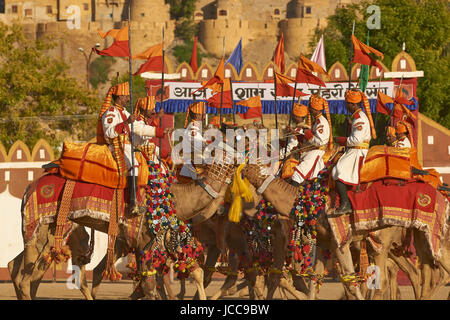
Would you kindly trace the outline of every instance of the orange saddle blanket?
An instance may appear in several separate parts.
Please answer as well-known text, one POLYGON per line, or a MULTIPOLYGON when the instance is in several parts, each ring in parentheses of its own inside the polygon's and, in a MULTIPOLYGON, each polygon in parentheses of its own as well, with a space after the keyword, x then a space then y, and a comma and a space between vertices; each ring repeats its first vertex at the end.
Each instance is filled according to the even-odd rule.
MULTIPOLYGON (((126 187, 126 177, 120 177, 117 165, 108 146, 94 143, 86 143, 64 142, 61 157, 54 162, 59 165, 59 172, 62 177, 69 179, 102 185, 109 188, 122 189, 126 187)), ((141 154, 137 152, 136 157, 139 164, 139 168, 138 185, 146 185, 148 181, 148 167, 145 160, 141 154)))
POLYGON ((411 169, 412 162, 410 148, 401 148, 391 147, 384 145, 377 145, 370 148, 366 157, 364 164, 361 169, 360 176, 360 183, 369 182, 385 178, 396 178, 408 180, 412 178, 411 169))

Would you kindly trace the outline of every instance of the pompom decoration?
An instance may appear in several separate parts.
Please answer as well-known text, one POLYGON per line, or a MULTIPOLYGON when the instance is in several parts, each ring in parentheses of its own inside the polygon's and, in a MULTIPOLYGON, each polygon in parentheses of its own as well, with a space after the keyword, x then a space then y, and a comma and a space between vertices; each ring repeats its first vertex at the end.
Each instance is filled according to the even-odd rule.
MULTIPOLYGON (((178 272, 178 278, 187 277, 191 271, 198 267, 197 260, 203 251, 202 246, 192 238, 191 225, 177 217, 172 195, 170 191, 170 186, 174 183, 178 183, 174 173, 164 174, 159 164, 149 162, 149 176, 148 183, 146 187, 146 221, 150 230, 155 236, 154 242, 147 251, 141 252, 142 262, 145 266, 146 271, 142 272, 141 276, 153 276, 158 271, 164 273, 169 273, 169 268, 166 263, 169 259, 174 262, 175 267, 173 271, 178 272), (169 241, 162 245, 163 239, 169 233, 169 241)), ((131 276, 135 279, 139 277, 135 274, 131 276)))
POLYGON ((271 229, 272 229, 277 214, 271 203, 263 199, 262 199, 257 207, 257 212, 253 218, 244 215, 240 222, 240 224, 244 231, 248 245, 250 257, 252 257, 252 261, 247 261, 244 256, 240 256, 240 268, 249 271, 249 269, 258 269, 263 272, 267 272, 271 267, 273 260, 273 254, 271 229))

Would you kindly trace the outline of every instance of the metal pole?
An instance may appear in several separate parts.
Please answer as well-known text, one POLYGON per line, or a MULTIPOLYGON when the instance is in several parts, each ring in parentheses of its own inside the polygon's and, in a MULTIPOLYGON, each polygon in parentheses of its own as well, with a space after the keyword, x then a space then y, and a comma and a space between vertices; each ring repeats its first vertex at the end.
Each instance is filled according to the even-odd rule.
MULTIPOLYGON (((129 27, 128 25, 129 37, 129 80, 130 100, 130 104, 131 114, 134 114, 134 109, 132 95, 132 64, 131 41, 131 23, 130 19, 131 15, 131 0, 130 0, 128 10, 128 18, 129 27)), ((131 130, 130 136, 131 150, 132 154, 131 155, 131 169, 132 167, 131 174, 132 178, 130 192, 130 199, 133 199, 136 203, 136 190, 134 170, 135 165, 134 156, 134 128, 133 121, 130 126, 131 130)))
POLYGON ((233 114, 233 124, 236 124, 235 111, 235 106, 233 96, 233 92, 232 81, 231 77, 229 78, 230 84, 231 96, 232 100, 233 114))
MULTIPOLYGON (((165 48, 164 39, 165 41, 164 32, 164 26, 162 29, 162 33, 163 51, 162 77, 161 84, 161 99, 160 106, 164 111, 163 104, 164 84, 164 73, 165 53, 165 48)), ((159 138, 159 151, 158 158, 160 165, 161 163, 162 143, 162 139, 160 138, 159 138)), ((159 122, 159 126, 161 129, 162 125, 162 120, 160 117, 159 122)))
MULTIPOLYGON (((350 51, 349 68, 349 75, 348 90, 352 89, 351 88, 351 71, 353 56, 353 42, 351 41, 350 47, 350 51)), ((346 134, 348 135, 349 128, 349 124, 347 120, 346 122, 346 134)), ((353 20, 352 35, 352 36, 354 35, 355 25, 355 20, 353 20)), ((349 116, 347 108, 346 111, 346 119, 349 120, 349 116)))
POLYGON ((275 101, 274 99, 275 105, 275 121, 276 129, 278 129, 278 120, 277 103, 277 91, 276 87, 277 87, 276 77, 275 66, 274 68, 274 83, 275 97, 275 101))

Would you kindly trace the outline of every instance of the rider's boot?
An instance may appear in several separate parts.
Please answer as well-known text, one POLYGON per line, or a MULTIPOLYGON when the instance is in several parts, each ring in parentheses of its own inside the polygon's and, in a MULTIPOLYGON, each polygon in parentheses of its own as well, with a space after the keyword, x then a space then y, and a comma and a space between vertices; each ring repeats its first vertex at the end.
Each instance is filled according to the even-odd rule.
POLYGON ((340 207, 333 212, 335 213, 331 212, 329 215, 331 216, 336 217, 346 214, 352 213, 352 209, 351 204, 348 197, 347 190, 347 186, 342 182, 338 180, 335 181, 336 185, 336 188, 340 197, 340 207))

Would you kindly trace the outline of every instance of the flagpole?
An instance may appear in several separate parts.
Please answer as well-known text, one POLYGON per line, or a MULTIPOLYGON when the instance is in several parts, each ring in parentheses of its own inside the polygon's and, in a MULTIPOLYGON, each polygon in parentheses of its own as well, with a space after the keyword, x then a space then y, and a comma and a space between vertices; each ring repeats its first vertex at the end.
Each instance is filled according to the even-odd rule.
MULTIPOLYGON (((378 95, 381 88, 381 80, 382 74, 380 71, 379 82, 379 87, 377 91, 377 95, 378 95)), ((378 118, 378 113, 380 113, 376 111, 375 118, 375 127, 376 129, 378 118)))
MULTIPOLYGON (((163 53, 162 57, 163 61, 162 66, 161 88, 161 97, 160 108, 164 111, 163 105, 164 85, 164 73, 165 53, 165 44, 164 42, 165 38, 164 29, 164 25, 162 28, 162 33, 163 53)), ((158 159, 160 166, 161 164, 162 142, 162 141, 161 137, 160 139, 159 137, 159 148, 158 159)), ((160 118, 159 121, 159 128, 162 128, 162 118, 160 118)))
MULTIPOLYGON (((261 103, 261 123, 264 127, 263 113, 262 110, 262 101, 261 103)), ((259 89, 260 89, 259 85, 259 81, 258 84, 258 94, 260 94, 259 89)))
POLYGON ((278 129, 278 120, 277 103, 277 88, 276 90, 277 84, 276 80, 275 63, 274 65, 274 83, 275 97, 275 101, 274 99, 275 105, 275 121, 276 129, 278 129))
POLYGON ((232 100, 233 116, 233 125, 237 124, 236 123, 235 112, 235 106, 233 96, 233 92, 232 81, 231 77, 229 78, 230 84, 231 96, 232 100))
MULTIPOLYGON (((221 88, 221 99, 220 103, 219 118, 220 123, 219 125, 221 129, 222 127, 222 114, 223 96, 223 83, 222 81, 221 88)), ((223 55, 222 59, 224 59, 225 51, 225 36, 223 39, 223 55)))
MULTIPOLYGON (((348 90, 352 89, 351 88, 351 71, 353 56, 353 42, 351 38, 350 50, 349 69, 349 75, 348 90)), ((355 20, 353 20, 352 35, 352 36, 354 35, 355 25, 355 20)), ((346 122, 346 133, 348 133, 349 129, 349 124, 347 120, 346 122)), ((347 108, 346 111, 346 119, 349 120, 349 116, 347 108)))
MULTIPOLYGON (((130 127, 131 131, 130 135, 131 153, 131 174, 132 180, 131 178, 130 195, 130 200, 136 204, 136 190, 134 168, 135 168, 134 147, 134 126, 132 121, 130 127)), ((130 106, 131 114, 134 115, 134 109, 132 95, 132 64, 131 41, 131 2, 130 0, 128 10, 128 16, 129 48, 129 80, 130 106)))

